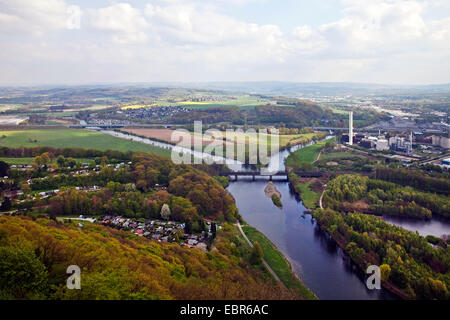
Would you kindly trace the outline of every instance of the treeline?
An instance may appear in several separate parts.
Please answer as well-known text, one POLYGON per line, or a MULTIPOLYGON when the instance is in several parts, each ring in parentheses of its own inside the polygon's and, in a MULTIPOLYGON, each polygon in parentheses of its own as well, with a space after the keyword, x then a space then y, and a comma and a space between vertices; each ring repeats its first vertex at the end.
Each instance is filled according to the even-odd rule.
POLYGON ((342 214, 330 209, 323 210, 318 209, 314 211, 314 216, 321 227, 327 231, 336 241, 364 271, 370 265, 382 266, 382 278, 385 283, 393 285, 401 290, 403 297, 411 299, 450 299, 450 249, 433 248, 426 239, 413 232, 408 231, 400 227, 391 225, 376 217, 359 213, 347 214, 342 214))
POLYGON ((105 156, 110 159, 125 160, 131 160, 133 156, 133 152, 131 151, 124 152, 113 150, 99 151, 101 150, 78 148, 57 148, 42 146, 38 147, 28 148, 23 147, 15 148, 4 147, 0 147, 0 157, 10 157, 17 158, 30 157, 34 157, 39 156, 44 153, 48 153, 53 158, 60 156, 78 158, 93 158, 100 157, 100 158, 105 156))
POLYGON ((410 186, 416 189, 424 191, 429 192, 446 195, 450 195, 450 179, 429 177, 429 176, 423 174, 423 171, 415 171, 404 169, 395 169, 382 167, 378 167, 375 173, 375 178, 378 179, 396 183, 405 186, 410 186))
MULTIPOLYGON (((39 172, 45 176, 39 178, 35 178, 29 186, 30 191, 52 190, 64 188, 79 187, 85 188, 95 186, 106 187, 111 194, 101 195, 97 192, 93 195, 73 190, 56 197, 51 207, 53 215, 76 214, 96 215, 105 214, 118 214, 133 217, 155 217, 163 203, 150 207, 148 201, 154 200, 148 194, 153 193, 157 185, 166 187, 171 195, 184 198, 192 205, 181 206, 188 211, 185 217, 185 212, 179 208, 173 208, 181 221, 196 220, 198 216, 233 222, 240 217, 233 198, 224 188, 227 183, 227 179, 215 178, 200 170, 188 165, 176 165, 164 157, 142 152, 133 154, 132 165, 117 169, 112 167, 104 166, 97 172, 93 171, 88 175, 76 175, 68 174, 46 175, 42 168, 39 172), (122 195, 115 195, 119 192, 130 192, 122 195), (195 207, 195 211, 189 211, 190 207, 195 207), (111 190, 112 185, 117 186, 111 190)), ((22 181, 28 180, 37 170, 26 172, 20 172, 22 181)), ((24 190, 28 184, 22 183, 24 190)))
POLYGON ((378 213, 394 214, 398 212, 411 216, 415 215, 419 217, 431 218, 432 214, 435 214, 443 217, 450 218, 450 198, 432 193, 420 192, 409 187, 403 187, 397 184, 380 180, 371 179, 367 181, 368 191, 368 199, 378 213))
POLYGON ((246 120, 248 125, 271 124, 284 124, 287 128, 304 127, 309 126, 323 119, 332 119, 333 115, 331 111, 325 110, 317 104, 310 102, 296 102, 295 104, 287 106, 267 105, 256 106, 252 109, 242 111, 239 107, 229 106, 214 108, 191 110, 177 113, 165 121, 170 123, 185 124, 201 120, 203 123, 210 124, 225 122, 229 122, 236 125, 244 125, 246 120))
POLYGON ((188 199, 170 194, 166 191, 160 191, 149 194, 145 194, 135 190, 134 184, 123 185, 113 182, 109 182, 106 188, 102 190, 88 193, 71 189, 64 190, 56 196, 51 198, 49 202, 49 211, 52 216, 75 216, 80 214, 87 215, 102 215, 123 216, 132 218, 161 219, 160 213, 164 204, 168 205, 170 209, 170 214, 169 219, 172 221, 187 222, 189 230, 185 233, 195 233, 208 230, 202 217, 198 214, 197 209, 188 199))
POLYGON ((226 224, 218 234, 215 243, 216 250, 209 252, 181 247, 177 244, 163 244, 107 227, 86 224, 81 231, 76 225, 67 224, 63 225, 47 219, 38 219, 34 221, 28 218, 10 217, 0 217, 0 299, 103 300, 209 300, 216 299, 223 300, 246 299, 252 300, 301 299, 299 295, 270 280, 268 275, 250 264, 251 249, 236 234, 231 226, 226 224), (67 276, 66 270, 68 265, 77 265, 82 271, 81 290, 71 290, 66 287, 67 276))

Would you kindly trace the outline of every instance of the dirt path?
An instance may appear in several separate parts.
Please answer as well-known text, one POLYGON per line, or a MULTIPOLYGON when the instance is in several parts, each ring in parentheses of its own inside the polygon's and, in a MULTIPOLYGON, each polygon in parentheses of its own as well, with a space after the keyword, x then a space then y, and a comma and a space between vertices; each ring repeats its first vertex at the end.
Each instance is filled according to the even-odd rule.
POLYGON ((323 208, 323 204, 322 202, 324 194, 326 189, 324 189, 320 197, 319 201, 319 205, 321 209, 325 209, 323 208))
MULTIPOLYGON (((262 261, 265 266, 272 275, 280 284, 284 286, 284 285, 281 281, 277 275, 272 269, 267 262, 263 259, 262 260, 262 261)), ((251 242, 245 234, 239 222, 238 220, 237 225, 242 235, 247 242, 250 246, 252 248, 253 248, 253 244, 251 242)))
POLYGON ((319 160, 322 152, 321 150, 318 155, 314 161, 312 162, 313 164, 319 160))

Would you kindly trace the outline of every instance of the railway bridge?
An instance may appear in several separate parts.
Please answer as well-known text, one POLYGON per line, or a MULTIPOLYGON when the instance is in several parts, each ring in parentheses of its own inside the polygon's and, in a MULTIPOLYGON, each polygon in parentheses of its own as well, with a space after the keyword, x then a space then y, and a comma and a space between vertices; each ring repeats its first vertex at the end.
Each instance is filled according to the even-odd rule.
MULTIPOLYGON (((253 180, 256 180, 256 177, 260 176, 265 177, 269 177, 269 180, 272 181, 274 177, 283 177, 288 178, 288 172, 286 171, 268 173, 270 172, 252 171, 237 171, 235 172, 231 172, 220 174, 223 176, 234 177, 236 182, 238 179, 238 177, 252 177, 253 180)), ((314 178, 318 178, 323 176, 323 172, 317 171, 290 171, 301 177, 314 178)))

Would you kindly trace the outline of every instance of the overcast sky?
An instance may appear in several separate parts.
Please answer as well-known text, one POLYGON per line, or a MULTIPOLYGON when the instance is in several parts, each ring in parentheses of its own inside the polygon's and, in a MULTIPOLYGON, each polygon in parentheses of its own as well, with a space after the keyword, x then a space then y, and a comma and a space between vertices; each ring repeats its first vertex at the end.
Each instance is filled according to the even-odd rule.
POLYGON ((29 84, 82 84, 127 82, 262 81, 337 82, 366 82, 392 84, 417 84, 450 83, 450 0, 240 0, 139 0, 133 1, 87 0, 0 0, 0 85, 29 84))

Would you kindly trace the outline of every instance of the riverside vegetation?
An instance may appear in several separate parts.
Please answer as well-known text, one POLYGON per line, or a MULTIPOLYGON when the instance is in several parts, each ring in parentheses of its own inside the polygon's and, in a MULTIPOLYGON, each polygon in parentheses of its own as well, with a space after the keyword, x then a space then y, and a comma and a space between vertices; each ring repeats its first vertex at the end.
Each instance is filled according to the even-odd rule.
POLYGON ((218 176, 219 167, 175 165, 166 158, 157 155, 139 152, 104 151, 66 148, 62 149, 46 147, 13 149, 2 147, 1 156, 9 157, 21 155, 34 158, 31 168, 10 168, 8 164, 0 162, 1 175, 9 177, 0 181, 1 203, 0 210, 5 212, 0 221, 0 298, 5 299, 293 299, 311 298, 296 289, 284 287, 276 282, 258 259, 254 259, 252 251, 233 224, 237 220, 241 219, 232 197, 224 188, 228 182, 226 178, 218 176), (185 233, 205 233, 205 219, 221 222, 222 227, 208 244, 208 251, 181 246, 177 243, 163 243, 149 240, 129 232, 89 223, 61 223, 57 217, 119 215, 136 219, 158 219, 164 207, 170 207, 170 220, 185 223, 185 233), (73 263, 81 267, 83 290, 67 290, 65 285, 67 277, 66 268, 73 263), (76 158, 93 159, 88 165, 77 162, 76 158), (19 194, 10 198, 6 194, 19 194))

